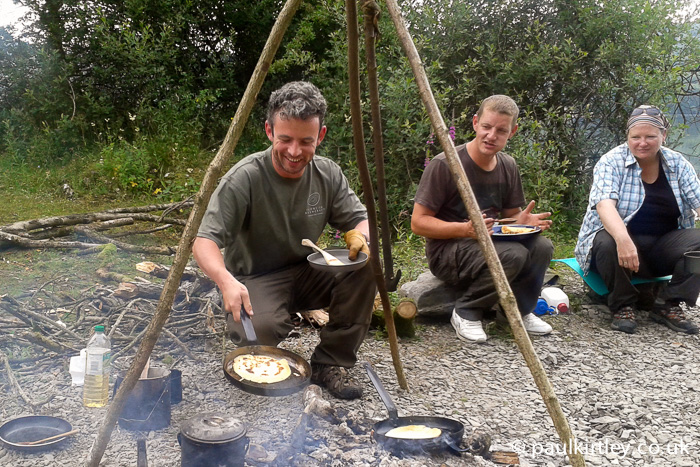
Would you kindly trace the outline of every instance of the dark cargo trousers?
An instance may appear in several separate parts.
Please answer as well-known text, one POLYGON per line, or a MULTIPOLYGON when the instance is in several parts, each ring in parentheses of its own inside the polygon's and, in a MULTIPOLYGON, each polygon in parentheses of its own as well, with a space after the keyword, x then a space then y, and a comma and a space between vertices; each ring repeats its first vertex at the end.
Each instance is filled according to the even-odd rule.
MULTIPOLYGON (((358 350, 367 333, 370 324, 376 292, 375 279, 370 262, 359 270, 343 273, 333 273, 313 269, 306 262, 273 272, 257 276, 237 277, 248 289, 253 309, 252 321, 260 344, 275 346, 287 337, 293 326, 291 318, 296 312, 328 307, 329 321, 320 331, 320 341, 310 359, 312 364, 325 364, 350 368, 356 363, 358 350)), ((241 323, 236 322, 232 331, 234 341, 238 338, 241 345, 246 345, 245 335, 241 323)))
MULTIPOLYGON (((477 240, 471 239, 458 239, 445 244, 438 254, 428 260, 432 274, 457 291, 455 310, 460 317, 473 321, 482 319, 483 314, 498 303, 498 297, 492 276, 477 240)), ((540 235, 533 235, 523 241, 506 240, 495 241, 494 246, 516 300, 519 309, 522 315, 533 312, 537 304, 545 276, 553 254, 553 246, 550 240, 540 235)))
MULTIPOLYGON (((700 229, 692 229, 678 229, 661 236, 638 235, 631 237, 638 250, 640 264, 638 276, 648 278, 672 275, 670 282, 662 286, 657 293, 658 299, 683 301, 689 306, 695 306, 700 290, 700 276, 686 273, 684 253, 688 251, 700 250, 700 229)), ((608 307, 613 313, 623 306, 636 306, 640 297, 640 289, 631 283, 632 272, 619 265, 616 242, 607 231, 601 230, 596 234, 592 247, 592 258, 591 269, 600 274, 610 292, 607 297, 608 307)))

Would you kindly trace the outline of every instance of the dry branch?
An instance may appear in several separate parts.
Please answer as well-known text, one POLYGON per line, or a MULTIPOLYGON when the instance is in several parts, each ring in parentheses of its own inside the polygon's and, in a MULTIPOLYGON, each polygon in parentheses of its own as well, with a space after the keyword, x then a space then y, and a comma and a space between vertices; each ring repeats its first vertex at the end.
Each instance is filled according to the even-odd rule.
POLYGON ((37 320, 54 328, 63 333, 65 333, 74 338, 78 339, 82 339, 82 338, 70 330, 61 326, 51 319, 24 307, 14 299, 6 295, 0 296, 0 306, 29 325, 33 327, 32 319, 37 320))
POLYGON ((101 251, 103 245, 97 244, 92 244, 74 241, 68 241, 36 240, 26 238, 6 231, 0 230, 0 239, 16 245, 28 248, 47 248, 70 249, 80 249, 92 252, 101 251))
POLYGON ((157 232, 161 231, 166 230, 173 226, 170 224, 165 224, 165 225, 149 229, 135 231, 116 233, 111 236, 115 237, 130 236, 137 235, 143 235, 157 232))
POLYGON ((148 221, 156 223, 167 223, 180 225, 184 225, 186 221, 175 218, 166 218, 149 214, 129 213, 120 214, 118 213, 92 213, 88 214, 79 214, 64 216, 52 217, 19 222, 4 226, 0 226, 0 231, 13 234, 27 233, 35 230, 42 229, 89 224, 97 222, 129 218, 135 220, 148 221))
POLYGON ((12 387, 15 391, 22 399, 27 405, 33 406, 34 408, 35 404, 28 396, 23 390, 19 384, 14 374, 10 365, 7 357, 4 352, 0 351, 0 358, 3 362, 5 370, 7 374, 8 379, 12 387))
POLYGON ((108 410, 86 461, 86 465, 93 467, 98 466, 106 448, 115 424, 132 389, 151 354, 160 333, 169 315, 180 280, 191 253, 192 243, 203 218, 206 207, 218 181, 219 176, 232 155, 253 107, 266 75, 287 29, 292 20, 301 0, 287 0, 275 23, 235 114, 223 143, 207 170, 196 198, 195 203, 182 235, 172 267, 152 321, 146 329, 147 333, 108 410))
POLYGON ((200 362, 202 360, 190 352, 189 348, 174 334, 166 328, 164 328, 163 331, 166 334, 177 344, 190 359, 196 362, 200 362))
POLYGON ((168 219, 161 216, 145 215, 138 214, 141 213, 163 210, 169 210, 173 207, 188 207, 192 205, 192 202, 180 203, 174 203, 126 208, 119 208, 96 213, 77 214, 65 216, 57 216, 16 222, 16 223, 0 226, 0 231, 16 234, 23 232, 30 232, 37 229, 61 226, 68 226, 82 224, 89 224, 94 222, 128 218, 132 217, 137 220, 145 220, 160 223, 173 223, 182 225, 186 222, 179 219, 168 219))
POLYGON ((20 334, 21 337, 28 341, 38 345, 58 354, 66 354, 69 352, 79 352, 80 348, 76 346, 67 344, 53 340, 37 332, 25 332, 20 334))
POLYGON ((413 71, 420 94, 434 130, 444 151, 451 171, 461 197, 476 229, 477 237, 495 284, 501 304, 505 311, 517 345, 524 358, 538 388, 563 445, 568 446, 567 453, 573 467, 585 466, 585 461, 581 453, 571 449, 575 444, 575 439, 552 386, 524 328, 515 298, 489 235, 473 192, 470 185, 431 90, 429 82, 414 43, 406 27, 396 0, 387 0, 387 5, 401 43, 413 71))
POLYGON ((174 248, 169 247, 149 246, 142 246, 130 244, 118 241, 97 233, 96 231, 84 226, 80 226, 75 228, 76 231, 81 233, 90 239, 104 244, 109 243, 114 245, 123 250, 133 252, 152 254, 169 255, 174 254, 174 248))
POLYGON ((120 227, 127 225, 134 225, 134 217, 126 217, 124 218, 116 219, 97 223, 91 228, 97 231, 109 230, 110 229, 120 227))
POLYGON ((348 65, 350 105, 353 133, 353 142, 359 171, 363 189, 363 196, 367 211, 370 234, 370 259, 378 289, 386 310, 390 310, 385 314, 385 325, 389 339, 391 356, 399 385, 402 389, 408 390, 408 385, 400 358, 398 342, 385 280, 381 266, 378 246, 379 240, 376 211, 372 179, 368 168, 364 142, 361 105, 359 67, 359 35, 357 29, 357 7, 355 1, 345 1, 348 44, 348 65))

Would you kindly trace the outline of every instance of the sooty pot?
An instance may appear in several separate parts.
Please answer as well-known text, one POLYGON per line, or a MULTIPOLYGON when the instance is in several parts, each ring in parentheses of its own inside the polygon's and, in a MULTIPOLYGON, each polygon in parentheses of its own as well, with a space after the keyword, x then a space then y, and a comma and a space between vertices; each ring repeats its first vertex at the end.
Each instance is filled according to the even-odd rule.
POLYGON ((210 413, 204 413, 191 418, 183 423, 178 437, 181 447, 181 467, 243 467, 248 446, 249 440, 246 435, 247 427, 241 420, 225 415, 210 413))

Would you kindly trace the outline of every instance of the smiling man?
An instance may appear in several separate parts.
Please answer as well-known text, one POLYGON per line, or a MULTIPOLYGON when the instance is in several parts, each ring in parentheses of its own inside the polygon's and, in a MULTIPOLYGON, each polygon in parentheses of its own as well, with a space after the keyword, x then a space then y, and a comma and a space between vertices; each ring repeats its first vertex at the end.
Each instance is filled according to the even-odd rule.
MULTIPOLYGON (((455 184, 444 153, 435 157, 426 168, 417 190, 411 223, 413 232, 426 238, 426 254, 431 272, 458 292, 451 320, 459 339, 474 342, 484 342, 487 338, 481 322, 483 315, 498 303, 497 292, 476 237, 476 232, 455 184)), ((497 218, 515 218, 518 224, 534 226, 546 231, 551 225, 550 213, 532 214, 535 203, 531 201, 523 211, 525 200, 520 176, 515 160, 501 151, 517 130, 518 107, 510 97, 496 94, 484 100, 473 119, 474 139, 456 149, 490 233, 497 218)), ((540 235, 532 234, 519 241, 497 241, 494 245, 515 296, 527 332, 534 335, 547 335, 553 330, 550 326, 533 314, 553 252, 552 242, 540 235)))
POLYGON ((358 350, 368 330, 376 291, 374 278, 370 264, 352 272, 336 273, 311 269, 306 258, 312 251, 300 244, 304 237, 316 242, 327 225, 345 232, 345 240, 352 260, 360 250, 369 255, 367 213, 337 164, 329 159, 315 155, 316 149, 325 137, 327 129, 324 125, 326 102, 318 88, 308 82, 290 82, 270 96, 265 131, 272 144, 267 150, 247 156, 235 165, 222 179, 211 199, 193 246, 194 256, 202 270, 217 283, 221 293, 225 312, 234 315, 234 327, 228 331, 233 341, 244 345, 246 337, 240 322, 240 311, 243 306, 251 316, 260 344, 275 346, 293 331, 291 316, 299 311, 328 307, 329 321, 320 334, 320 342, 311 357, 312 382, 324 386, 336 397, 349 399, 361 396, 361 386, 351 379, 346 369, 356 364, 358 350))

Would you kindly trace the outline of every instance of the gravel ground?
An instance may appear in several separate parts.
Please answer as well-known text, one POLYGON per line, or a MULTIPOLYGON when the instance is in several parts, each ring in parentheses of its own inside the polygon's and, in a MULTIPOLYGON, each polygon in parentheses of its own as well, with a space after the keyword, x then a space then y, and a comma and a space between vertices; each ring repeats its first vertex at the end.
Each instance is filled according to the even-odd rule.
MULTIPOLYGON (((700 466, 700 417, 696 416, 700 400, 700 365, 697 358, 698 336, 680 335, 641 316, 638 334, 628 335, 610 330, 607 309, 588 300, 577 277, 559 269, 560 284, 572 301, 572 314, 546 317, 556 331, 551 335, 532 340, 588 465, 657 466, 700 466)), ((443 320, 421 321, 417 338, 400 342, 401 356, 411 391, 398 389, 387 342, 370 335, 360 349, 360 361, 371 361, 402 415, 439 415, 465 423, 465 438, 475 432, 490 434, 493 450, 517 451, 522 466, 564 466, 569 464, 531 375, 509 332, 492 324, 487 328, 491 338, 483 345, 459 342, 446 316, 443 320)), ((303 410, 302 393, 281 397, 267 397, 248 394, 231 385, 222 375, 221 358, 233 348, 229 342, 197 340, 187 342, 201 363, 184 358, 175 366, 183 372, 183 402, 172 407, 172 422, 168 428, 146 433, 131 432, 116 426, 101 466, 136 466, 136 438, 146 435, 149 466, 180 466, 180 448, 176 438, 181 423, 202 411, 232 415, 247 423, 251 446, 246 465, 276 465, 371 466, 488 466, 496 464, 477 456, 445 454, 397 458, 372 441, 370 434, 372 424, 387 417, 387 411, 360 366, 352 372, 365 386, 365 395, 358 401, 338 401, 325 394, 342 423, 313 418, 308 426, 304 448, 292 460, 282 461, 279 455, 286 449, 303 410)), ((80 433, 51 452, 28 454, 0 448, 0 465, 27 467, 83 465, 107 408, 89 409, 81 405, 81 387, 72 387, 66 358, 51 374, 19 380, 21 385, 36 401, 43 394, 56 396, 35 413, 65 417, 80 433)), ((0 377, 0 422, 31 413, 9 387, 4 372, 0 377)), ((300 338, 287 341, 281 345, 308 358, 317 340, 316 330, 306 327, 300 338)), ((698 308, 691 308, 687 314, 700 322, 698 308)), ((156 366, 163 355, 152 355, 156 366)))

